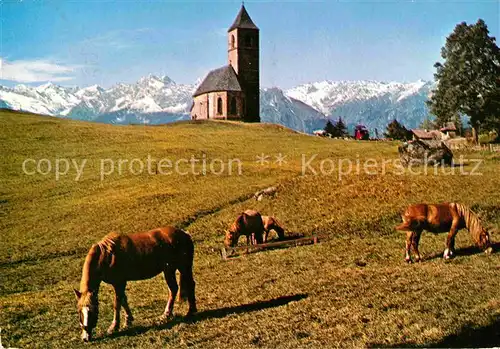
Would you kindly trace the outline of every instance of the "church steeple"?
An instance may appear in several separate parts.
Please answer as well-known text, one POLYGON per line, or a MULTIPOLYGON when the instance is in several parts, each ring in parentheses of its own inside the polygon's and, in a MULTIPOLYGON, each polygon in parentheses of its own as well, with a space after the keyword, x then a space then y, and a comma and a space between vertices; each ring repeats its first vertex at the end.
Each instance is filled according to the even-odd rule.
POLYGON ((259 29, 253 22, 243 4, 234 21, 228 30, 228 62, 233 68, 238 78, 244 95, 243 102, 243 118, 245 121, 260 122, 259 110, 260 112, 260 106, 259 102, 260 96, 259 47, 259 29))
POLYGON ((229 32, 237 28, 240 29, 257 29, 258 31, 258 28, 253 22, 245 8, 244 4, 242 4, 241 8, 238 14, 230 28, 228 29, 228 33, 229 32))

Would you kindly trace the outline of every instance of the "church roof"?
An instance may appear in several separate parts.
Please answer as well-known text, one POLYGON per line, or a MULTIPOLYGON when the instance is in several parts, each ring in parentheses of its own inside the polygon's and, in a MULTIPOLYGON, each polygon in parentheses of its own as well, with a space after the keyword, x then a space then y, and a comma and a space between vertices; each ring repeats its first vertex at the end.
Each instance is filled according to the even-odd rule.
POLYGON ((230 28, 229 27, 228 32, 233 30, 234 29, 238 28, 249 29, 258 29, 258 28, 253 22, 245 8, 243 4, 238 14, 230 28))
POLYGON ((241 87, 236 74, 232 66, 229 65, 210 71, 192 96, 195 97, 205 93, 217 91, 242 91, 241 87))

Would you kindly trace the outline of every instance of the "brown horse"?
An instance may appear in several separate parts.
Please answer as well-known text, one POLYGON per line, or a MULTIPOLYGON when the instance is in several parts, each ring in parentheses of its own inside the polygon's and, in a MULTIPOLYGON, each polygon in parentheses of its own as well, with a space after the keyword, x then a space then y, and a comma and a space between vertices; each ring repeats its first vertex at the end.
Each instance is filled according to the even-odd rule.
POLYGON ((406 240, 406 248, 405 259, 408 263, 412 262, 410 251, 412 247, 416 255, 416 262, 420 261, 421 257, 418 248, 420 237, 423 230, 435 233, 448 232, 443 259, 450 259, 454 254, 455 236, 460 229, 466 228, 470 233, 472 238, 478 247, 490 254, 492 250, 489 233, 482 225, 477 215, 467 206, 457 203, 443 203, 441 204, 420 204, 410 205, 402 215, 403 223, 396 227, 396 230, 407 231, 406 240))
POLYGON ((231 226, 226 232, 224 243, 226 246, 231 247, 236 246, 241 235, 245 235, 247 239, 247 245, 254 242, 253 241, 254 238, 258 243, 263 243, 264 226, 263 222, 262 217, 258 211, 252 210, 247 210, 244 212, 242 212, 231 226))
POLYGON ((180 298, 188 300, 189 306, 188 316, 196 312, 195 287, 192 271, 194 252, 194 246, 190 235, 183 231, 172 227, 165 227, 149 231, 125 235, 114 233, 109 234, 96 244, 92 246, 85 259, 80 286, 80 291, 74 289, 78 302, 78 312, 82 331, 81 338, 85 341, 90 341, 98 319, 98 294, 100 283, 103 281, 113 286, 115 292, 113 321, 108 330, 109 335, 120 328, 120 312, 122 305, 125 311, 127 327, 131 324, 133 319, 125 294, 126 281, 149 279, 163 272, 170 292, 166 308, 162 316, 163 321, 172 315, 176 295, 179 289, 176 279, 176 270, 180 271, 180 298))
POLYGON ((275 230, 278 235, 279 240, 283 240, 285 238, 285 234, 283 226, 281 225, 277 219, 271 216, 262 216, 262 220, 264 225, 264 229, 265 233, 264 242, 267 242, 269 233, 271 230, 275 230))

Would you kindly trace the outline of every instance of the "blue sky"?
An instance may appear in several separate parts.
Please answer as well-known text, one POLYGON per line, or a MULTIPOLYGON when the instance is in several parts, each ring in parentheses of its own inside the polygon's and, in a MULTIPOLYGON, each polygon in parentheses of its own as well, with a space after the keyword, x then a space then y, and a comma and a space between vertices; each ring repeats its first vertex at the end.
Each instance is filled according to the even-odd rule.
MULTIPOLYGON (((130 83, 147 74, 167 75, 179 83, 192 83, 201 78, 210 70, 227 64, 227 29, 232 23, 241 5, 241 1, 92 1, 88 0, 70 1, 2 0, 0 4, 1 28, 0 39, 1 75, 0 84, 11 86, 20 83, 39 84, 48 81, 70 86, 74 85, 85 86, 95 84, 108 87, 120 82, 130 83)), ((285 89, 303 83, 324 80, 366 80, 399 81, 430 80, 446 37, 458 22, 475 23, 479 17, 484 19, 492 35, 498 37, 500 29, 500 1, 479 0, 475 1, 416 1, 338 1, 332 2, 280 1, 246 1, 245 5, 250 15, 261 31, 261 86, 266 87, 277 86, 285 89)))

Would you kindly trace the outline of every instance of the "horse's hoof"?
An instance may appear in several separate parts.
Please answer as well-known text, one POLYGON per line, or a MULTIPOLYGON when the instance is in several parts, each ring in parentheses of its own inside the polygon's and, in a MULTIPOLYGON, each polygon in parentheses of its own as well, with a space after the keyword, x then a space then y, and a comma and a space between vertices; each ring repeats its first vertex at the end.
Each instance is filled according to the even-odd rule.
POLYGON ((117 332, 118 330, 118 326, 114 327, 116 326, 112 326, 108 328, 107 333, 109 335, 111 335, 117 332))
POLYGON ((450 249, 445 249, 444 253, 443 254, 443 259, 448 260, 454 256, 454 254, 452 250, 450 249))
POLYGON ((173 314, 171 313, 167 314, 162 314, 160 317, 160 321, 162 322, 166 322, 172 319, 173 318, 173 314))
POLYGON ((484 254, 491 254, 493 253, 493 249, 492 247, 488 247, 484 252, 486 253, 484 254))
POLYGON ((190 318, 194 316, 197 312, 197 310, 189 310, 187 314, 185 316, 186 318, 190 318))

